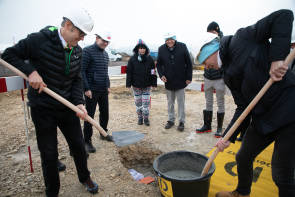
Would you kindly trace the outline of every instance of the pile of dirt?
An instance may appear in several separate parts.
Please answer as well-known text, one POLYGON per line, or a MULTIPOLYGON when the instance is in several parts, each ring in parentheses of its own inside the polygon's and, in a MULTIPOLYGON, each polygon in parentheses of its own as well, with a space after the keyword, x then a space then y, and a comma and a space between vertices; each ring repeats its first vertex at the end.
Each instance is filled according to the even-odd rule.
POLYGON ((139 165, 148 166, 146 167, 151 166, 155 158, 161 154, 163 152, 158 149, 154 148, 152 144, 146 141, 145 141, 131 145, 123 147, 118 148, 118 152, 120 156, 120 160, 121 162, 124 166, 125 167, 129 169, 139 165))

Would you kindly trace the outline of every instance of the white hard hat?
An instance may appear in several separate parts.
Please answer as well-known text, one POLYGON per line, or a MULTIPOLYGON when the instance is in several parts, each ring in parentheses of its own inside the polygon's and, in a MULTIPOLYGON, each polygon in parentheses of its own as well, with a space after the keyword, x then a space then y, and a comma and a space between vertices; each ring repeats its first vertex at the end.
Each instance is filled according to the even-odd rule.
POLYGON ((109 31, 104 29, 98 30, 94 29, 96 30, 93 30, 93 34, 100 37, 102 39, 109 42, 111 41, 111 35, 109 31))
POLYGON ((75 26, 85 33, 85 34, 89 34, 92 30, 94 25, 94 23, 89 13, 83 8, 71 8, 67 14, 64 17, 70 20, 73 24, 75 26))
POLYGON ((170 32, 170 33, 165 34, 164 37, 165 41, 169 39, 177 40, 176 39, 176 35, 175 34, 170 32))

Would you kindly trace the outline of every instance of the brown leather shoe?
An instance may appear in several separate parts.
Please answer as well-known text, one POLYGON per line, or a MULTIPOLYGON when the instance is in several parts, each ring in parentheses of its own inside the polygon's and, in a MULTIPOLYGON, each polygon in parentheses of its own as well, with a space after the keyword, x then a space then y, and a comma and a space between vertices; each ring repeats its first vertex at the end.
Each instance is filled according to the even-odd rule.
POLYGON ((236 191, 228 192, 230 191, 223 191, 216 193, 216 197, 250 197, 250 195, 242 195, 240 194, 236 191))

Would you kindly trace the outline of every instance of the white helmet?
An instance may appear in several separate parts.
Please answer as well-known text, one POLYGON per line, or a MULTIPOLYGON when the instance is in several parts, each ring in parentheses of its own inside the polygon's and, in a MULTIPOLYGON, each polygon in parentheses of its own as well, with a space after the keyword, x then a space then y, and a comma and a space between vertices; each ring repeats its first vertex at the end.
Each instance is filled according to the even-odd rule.
POLYGON ((93 34, 100 37, 102 39, 109 42, 111 41, 111 35, 109 31, 107 30, 103 30, 103 29, 101 30, 93 30, 93 34))
POLYGON ((89 34, 92 30, 93 29, 94 23, 89 13, 83 8, 71 8, 68 13, 64 17, 70 20, 73 24, 75 26, 85 33, 85 34, 89 34))
POLYGON ((173 33, 170 32, 164 35, 164 37, 165 41, 169 39, 177 40, 176 39, 176 35, 173 33))

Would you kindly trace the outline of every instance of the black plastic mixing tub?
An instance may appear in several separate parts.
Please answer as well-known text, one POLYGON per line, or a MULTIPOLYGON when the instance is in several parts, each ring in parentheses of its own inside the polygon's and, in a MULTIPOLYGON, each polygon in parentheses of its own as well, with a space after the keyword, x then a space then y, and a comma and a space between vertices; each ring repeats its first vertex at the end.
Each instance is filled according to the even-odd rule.
POLYGON ((208 158, 208 157, 197 153, 186 151, 175 151, 160 155, 154 160, 153 165, 154 170, 158 176, 158 180, 159 188, 161 192, 162 196, 169 197, 207 197, 208 195, 210 183, 210 179, 213 174, 215 170, 215 164, 213 163, 207 175, 203 177, 200 177, 202 171, 208 158))

